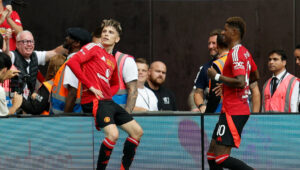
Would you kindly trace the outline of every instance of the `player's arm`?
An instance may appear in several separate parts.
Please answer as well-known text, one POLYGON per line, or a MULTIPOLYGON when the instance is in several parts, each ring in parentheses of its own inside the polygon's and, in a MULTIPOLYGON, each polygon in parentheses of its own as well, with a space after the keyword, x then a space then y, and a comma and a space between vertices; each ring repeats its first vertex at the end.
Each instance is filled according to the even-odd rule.
POLYGON ((212 66, 210 69, 209 67, 207 74, 208 72, 208 76, 212 79, 214 79, 218 81, 218 80, 231 87, 238 88, 244 88, 245 84, 245 75, 239 75, 235 77, 233 77, 233 78, 218 74, 219 76, 216 77, 217 73, 215 69, 212 66))
POLYGON ((254 82, 250 84, 250 88, 252 96, 251 100, 252 102, 252 112, 260 112, 261 102, 261 96, 258 85, 257 81, 254 82))
POLYGON ((138 92, 137 91, 137 80, 132 80, 134 81, 131 81, 127 83, 126 82, 126 86, 128 93, 127 102, 125 108, 125 109, 128 113, 132 113, 132 111, 135 105, 137 97, 138 92))

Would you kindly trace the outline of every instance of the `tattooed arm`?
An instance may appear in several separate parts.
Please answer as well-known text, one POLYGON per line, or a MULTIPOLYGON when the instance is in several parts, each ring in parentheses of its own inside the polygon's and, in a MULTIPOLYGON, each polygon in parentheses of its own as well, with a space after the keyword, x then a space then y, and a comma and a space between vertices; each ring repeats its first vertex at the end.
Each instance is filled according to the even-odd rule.
POLYGON ((133 109, 135 106, 136 101, 137 97, 137 80, 132 80, 134 81, 131 81, 127 83, 126 82, 126 86, 128 93, 127 102, 125 108, 126 111, 131 114, 133 109))

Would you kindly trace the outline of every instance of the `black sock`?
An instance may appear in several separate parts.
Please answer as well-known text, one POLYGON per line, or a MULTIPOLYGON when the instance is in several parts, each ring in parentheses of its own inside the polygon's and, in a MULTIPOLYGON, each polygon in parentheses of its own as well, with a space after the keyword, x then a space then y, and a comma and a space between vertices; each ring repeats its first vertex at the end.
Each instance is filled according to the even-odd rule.
POLYGON ((102 143, 99 152, 98 160, 97 165, 97 170, 105 170, 110 158, 110 156, 115 144, 116 143, 111 141, 107 138, 105 138, 102 143))
POLYGON ((242 161, 238 159, 231 157, 227 154, 223 155, 221 155, 216 157, 216 160, 217 164, 218 164, 223 167, 226 168, 233 170, 253 170, 253 168, 249 166, 242 161))
POLYGON ((133 161, 137 146, 139 145, 139 141, 138 141, 135 139, 131 137, 128 137, 125 142, 124 144, 123 155, 122 159, 121 170, 129 170, 129 168, 132 162, 133 161))
POLYGON ((209 166, 210 170, 223 170, 223 168, 215 162, 215 154, 213 153, 209 153, 208 151, 207 155, 207 159, 209 166))

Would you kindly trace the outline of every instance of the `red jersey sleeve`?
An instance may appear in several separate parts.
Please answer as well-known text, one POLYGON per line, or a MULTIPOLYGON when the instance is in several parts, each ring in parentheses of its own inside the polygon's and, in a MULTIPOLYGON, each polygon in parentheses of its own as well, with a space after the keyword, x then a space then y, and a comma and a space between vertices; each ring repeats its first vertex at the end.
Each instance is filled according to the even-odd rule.
POLYGON ((84 63, 90 60, 94 57, 93 52, 96 48, 101 48, 96 45, 97 44, 91 43, 90 43, 85 46, 78 52, 72 56, 66 64, 67 65, 68 65, 73 72, 80 81, 89 89, 92 85, 92 84, 83 72, 81 66, 84 63))
POLYGON ((21 20, 17 12, 16 11, 12 11, 11 16, 12 19, 17 25, 22 26, 21 20))
POLYGON ((242 50, 239 48, 235 48, 232 54, 232 72, 234 77, 241 75, 246 75, 246 66, 245 68, 246 60, 242 50))

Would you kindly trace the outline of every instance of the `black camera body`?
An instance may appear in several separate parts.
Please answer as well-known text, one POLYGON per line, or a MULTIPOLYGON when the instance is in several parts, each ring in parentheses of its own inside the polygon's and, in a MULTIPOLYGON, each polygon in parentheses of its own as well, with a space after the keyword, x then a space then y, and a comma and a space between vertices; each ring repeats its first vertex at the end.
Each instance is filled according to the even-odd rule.
POLYGON ((19 75, 14 77, 10 79, 10 97, 13 97, 14 92, 17 92, 19 94, 23 94, 24 88, 27 83, 28 80, 29 82, 29 79, 30 75, 22 73, 19 73, 19 75))

